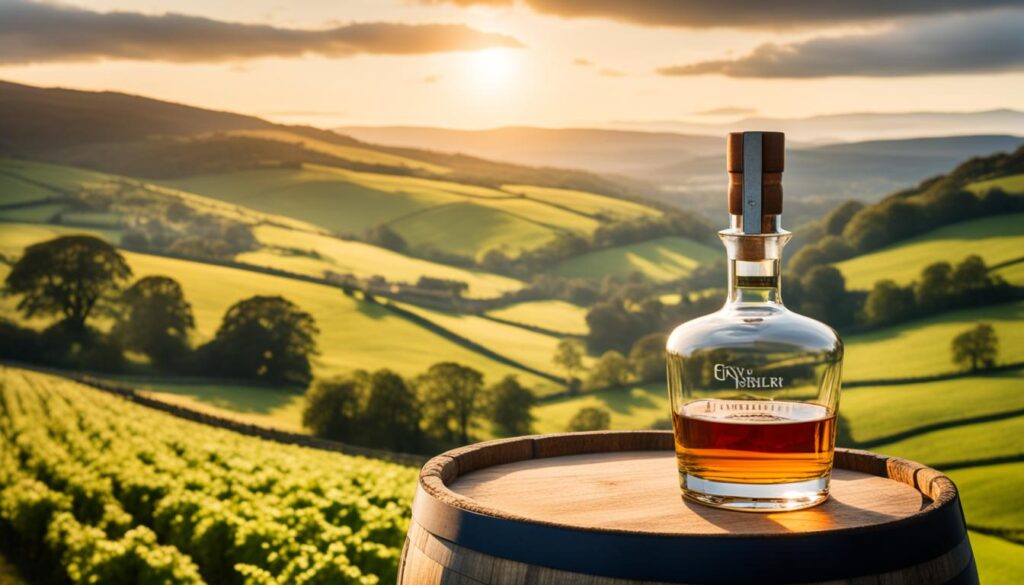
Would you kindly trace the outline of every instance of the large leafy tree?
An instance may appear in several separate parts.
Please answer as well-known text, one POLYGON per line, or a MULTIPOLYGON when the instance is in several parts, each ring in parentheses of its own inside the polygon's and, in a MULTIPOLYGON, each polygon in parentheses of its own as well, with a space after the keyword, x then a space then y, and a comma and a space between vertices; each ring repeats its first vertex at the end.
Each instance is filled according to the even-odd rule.
POLYGON ((452 362, 442 362, 432 365, 427 372, 418 378, 417 383, 423 402, 428 428, 444 441, 466 443, 470 443, 470 433, 475 417, 479 415, 484 407, 484 396, 483 375, 475 369, 452 362))
POLYGON ((281 296, 255 296, 239 302, 228 309, 214 338, 204 349, 210 373, 245 378, 261 379, 274 384, 307 386, 312 378, 310 358, 318 353, 316 339, 319 331, 312 316, 281 296))
POLYGON ((358 442, 361 432, 363 403, 363 385, 356 375, 317 381, 306 393, 303 415, 303 423, 314 435, 340 441, 358 442))
POLYGON ((70 330, 83 331, 87 319, 98 310, 109 309, 109 304, 133 273, 122 255, 111 245, 98 238, 87 235, 68 235, 28 246, 6 278, 5 294, 22 296, 16 307, 27 317, 58 315, 70 330))
POLYGON ((490 415, 495 433, 500 436, 512 436, 530 434, 534 418, 530 410, 536 401, 532 392, 521 385, 515 375, 508 375, 489 389, 489 405, 490 415))
POLYGON ((570 421, 567 427, 568 432, 578 432, 602 430, 606 430, 610 427, 611 417, 610 413, 607 409, 599 407, 584 407, 579 410, 570 421))
POLYGON ((190 304, 186 301, 180 283, 166 276, 149 276, 138 280, 122 294, 123 312, 115 330, 127 348, 137 350, 147 355, 154 364, 160 366, 172 366, 178 363, 188 350, 188 337, 190 330, 194 329, 194 318, 190 304))
POLYGON ((980 323, 974 327, 955 336, 951 344, 951 348, 954 362, 959 365, 966 366, 973 371, 994 367, 998 354, 998 340, 995 330, 990 324, 980 323))
POLYGON ((422 439, 420 427, 421 418, 421 407, 414 391, 401 376, 391 370, 383 369, 375 372, 367 378, 368 393, 363 417, 368 445, 399 451, 412 452, 422 451, 422 439))

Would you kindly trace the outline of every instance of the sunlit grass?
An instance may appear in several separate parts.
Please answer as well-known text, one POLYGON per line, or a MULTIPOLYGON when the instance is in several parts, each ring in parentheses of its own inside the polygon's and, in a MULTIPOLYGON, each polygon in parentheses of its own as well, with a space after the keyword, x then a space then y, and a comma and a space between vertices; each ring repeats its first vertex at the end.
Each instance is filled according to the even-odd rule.
POLYGON ((689 239, 678 237, 663 237, 644 242, 596 251, 571 258, 555 266, 552 272, 560 276, 600 278, 607 275, 622 277, 627 277, 636 271, 653 281, 660 282, 678 279, 691 273, 698 265, 715 260, 721 256, 721 251, 689 239))
POLYGON ((586 320, 587 308, 563 301, 557 300, 543 300, 517 303, 489 311, 488 315, 508 321, 558 332, 576 335, 585 335, 588 331, 586 320))

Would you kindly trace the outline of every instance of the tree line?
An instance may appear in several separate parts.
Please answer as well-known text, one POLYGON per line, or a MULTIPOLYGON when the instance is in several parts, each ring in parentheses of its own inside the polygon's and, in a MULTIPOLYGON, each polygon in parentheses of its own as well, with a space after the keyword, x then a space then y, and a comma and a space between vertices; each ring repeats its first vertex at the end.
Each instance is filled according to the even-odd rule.
POLYGON ((29 246, 11 268, 1 294, 18 299, 16 308, 26 319, 55 318, 53 323, 39 332, 6 320, 1 322, 0 356, 53 366, 100 371, 121 371, 126 365, 126 351, 144 356, 155 369, 169 373, 254 380, 278 385, 307 386, 312 378, 311 357, 317 354, 316 337, 318 331, 313 317, 282 296, 254 296, 237 302, 227 310, 213 339, 194 348, 191 342, 195 327, 194 314, 179 283, 169 276, 151 275, 132 281, 133 271, 123 256, 107 242, 89 235, 67 235, 29 246), (114 322, 107 331, 93 326, 100 319, 114 322))

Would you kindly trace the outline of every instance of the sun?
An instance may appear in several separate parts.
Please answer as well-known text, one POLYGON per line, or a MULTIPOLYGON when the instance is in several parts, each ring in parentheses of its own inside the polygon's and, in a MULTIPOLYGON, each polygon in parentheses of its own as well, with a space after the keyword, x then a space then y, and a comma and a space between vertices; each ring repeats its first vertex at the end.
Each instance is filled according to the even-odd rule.
POLYGON ((494 48, 475 52, 469 55, 469 65, 467 71, 471 85, 482 90, 496 90, 507 89, 515 82, 519 69, 518 57, 513 49, 494 48))

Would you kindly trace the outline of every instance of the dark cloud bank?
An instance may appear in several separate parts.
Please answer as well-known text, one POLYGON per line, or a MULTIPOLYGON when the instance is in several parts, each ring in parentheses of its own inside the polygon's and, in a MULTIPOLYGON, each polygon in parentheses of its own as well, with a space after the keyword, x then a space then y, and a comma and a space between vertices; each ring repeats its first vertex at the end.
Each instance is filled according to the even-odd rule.
MULTIPOLYGON (((568 18, 598 17, 655 26, 713 27, 722 26, 760 28, 779 28, 886 19, 900 17, 975 11, 1001 7, 1021 6, 1020 0, 520 0, 537 12, 568 18)), ((419 0, 424 3, 449 3, 462 6, 473 5, 486 5, 499 6, 516 4, 516 0, 419 0)))
POLYGON ((900 76, 944 74, 984 73, 1024 70, 1024 11, 998 11, 965 17, 949 17, 919 20, 878 34, 813 39, 802 43, 762 45, 748 55, 734 59, 713 60, 660 68, 658 73, 671 76, 714 74, 743 78, 804 78, 838 76, 900 76))
POLYGON ((211 62, 273 56, 290 57, 312 54, 341 57, 363 53, 403 55, 472 50, 494 47, 522 47, 521 43, 510 36, 482 32, 463 25, 437 24, 356 23, 322 30, 276 28, 272 26, 235 23, 179 14, 153 16, 129 12, 97 12, 76 8, 17 0, 0 0, 0 64, 54 61, 83 61, 103 59, 129 59, 183 62, 211 62))

